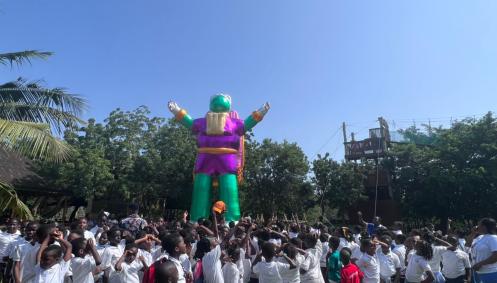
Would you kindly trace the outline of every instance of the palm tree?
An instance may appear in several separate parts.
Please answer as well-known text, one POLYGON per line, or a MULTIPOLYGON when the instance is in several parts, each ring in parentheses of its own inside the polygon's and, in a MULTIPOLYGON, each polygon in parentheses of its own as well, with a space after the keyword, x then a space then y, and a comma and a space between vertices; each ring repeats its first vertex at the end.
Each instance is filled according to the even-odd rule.
MULTIPOLYGON (((44 87, 38 82, 30 82, 22 78, 0 85, 0 146, 8 150, 17 152, 33 159, 41 159, 56 162, 60 162, 68 158, 71 152, 69 145, 54 136, 53 133, 60 135, 65 128, 76 126, 83 122, 80 117, 87 105, 84 99, 76 95, 67 93, 64 89, 58 88, 49 89, 44 87)), ((30 210, 18 197, 14 189, 0 179, 0 212, 10 209, 17 215, 27 218, 32 218, 30 210)), ((0 54, 0 65, 20 66, 25 63, 31 63, 32 58, 45 59, 53 54, 49 52, 41 52, 34 50, 20 52, 0 54)))

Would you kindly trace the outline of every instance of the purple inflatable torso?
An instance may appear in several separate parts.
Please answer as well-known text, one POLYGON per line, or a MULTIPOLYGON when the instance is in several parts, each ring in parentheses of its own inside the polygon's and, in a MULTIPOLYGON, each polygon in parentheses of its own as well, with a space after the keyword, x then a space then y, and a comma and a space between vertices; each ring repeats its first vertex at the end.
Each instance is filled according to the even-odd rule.
MULTIPOLYGON (((206 135, 206 129, 207 127, 205 118, 195 119, 192 127, 192 132, 197 138, 197 144, 198 148, 229 148, 238 150, 240 146, 240 137, 244 135, 244 124, 242 120, 228 117, 224 129, 224 135, 206 135)), ((237 174, 238 164, 237 154, 220 154, 198 153, 195 165, 195 173, 201 173, 210 175, 237 174)))

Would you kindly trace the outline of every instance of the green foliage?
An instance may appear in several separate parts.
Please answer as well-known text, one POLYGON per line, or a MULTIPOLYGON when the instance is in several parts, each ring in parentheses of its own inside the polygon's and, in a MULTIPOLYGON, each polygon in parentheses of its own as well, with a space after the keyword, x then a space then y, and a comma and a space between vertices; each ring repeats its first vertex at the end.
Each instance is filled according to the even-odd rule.
POLYGON ((313 204, 313 194, 311 185, 307 181, 307 174, 309 170, 307 158, 300 147, 295 143, 290 143, 286 141, 280 144, 269 139, 264 139, 261 144, 255 141, 251 141, 247 143, 245 181, 241 187, 242 211, 249 213, 262 213, 268 216, 277 213, 285 213, 290 216, 293 213, 302 213, 307 208, 313 204))
POLYGON ((432 135, 434 139, 431 146, 427 146, 412 144, 396 144, 383 164, 393 172, 393 187, 396 199, 400 201, 406 216, 416 218, 429 218, 434 216, 443 220, 449 217, 456 219, 475 219, 497 213, 497 195, 496 191, 497 177, 497 125, 496 120, 490 113, 479 119, 468 119, 454 123, 450 129, 436 129, 432 135))
POLYGON ((365 166, 361 166, 354 163, 339 163, 331 159, 327 152, 324 156, 318 155, 316 159, 312 162, 312 167, 313 177, 311 178, 319 204, 321 208, 321 214, 324 215, 326 207, 336 208, 338 217, 344 217, 347 209, 359 200, 364 198, 364 173, 365 166))
MULTIPOLYGON (((52 162, 59 162, 68 158, 72 149, 65 143, 52 135, 52 129, 61 134, 62 128, 79 125, 82 121, 78 118, 86 107, 86 101, 75 95, 67 93, 61 88, 49 89, 42 87, 38 82, 30 82, 20 77, 18 80, 0 84, 0 146, 9 150, 20 153, 34 159, 42 159, 52 162)), ((17 196, 14 190, 2 182, 0 186, 0 195, 2 199, 0 203, 0 212, 9 209, 20 217, 33 218, 26 206, 17 196)), ((31 50, 27 51, 0 54, 0 65, 31 63, 31 58, 38 58, 45 59, 53 53, 31 50)))

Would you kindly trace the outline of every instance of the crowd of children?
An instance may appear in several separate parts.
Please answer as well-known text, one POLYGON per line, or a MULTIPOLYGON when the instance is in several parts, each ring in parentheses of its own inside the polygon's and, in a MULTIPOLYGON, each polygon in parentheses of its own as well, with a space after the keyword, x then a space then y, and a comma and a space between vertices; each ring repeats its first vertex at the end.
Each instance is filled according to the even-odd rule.
POLYGON ((167 223, 161 219, 147 222, 139 216, 136 207, 132 207, 134 213, 121 221, 111 221, 105 213, 94 219, 80 218, 68 227, 50 221, 34 222, 20 222, 13 218, 6 221, 4 231, 0 232, 0 266, 3 282, 26 283, 61 283, 65 282, 84 283, 100 282, 107 283, 159 283, 163 282, 214 283, 282 282, 337 283, 398 283, 439 282, 456 283, 471 282, 484 283, 497 283, 497 250, 496 221, 490 218, 483 219, 466 234, 448 230, 445 235, 431 227, 404 231, 400 228, 386 229, 377 217, 370 223, 363 221, 360 212, 359 217, 362 225, 355 227, 334 227, 320 223, 309 225, 295 221, 283 221, 275 219, 260 221, 245 216, 237 223, 224 223, 221 213, 214 211, 210 219, 200 219, 194 223, 187 221, 187 213, 183 214, 183 219, 167 223))

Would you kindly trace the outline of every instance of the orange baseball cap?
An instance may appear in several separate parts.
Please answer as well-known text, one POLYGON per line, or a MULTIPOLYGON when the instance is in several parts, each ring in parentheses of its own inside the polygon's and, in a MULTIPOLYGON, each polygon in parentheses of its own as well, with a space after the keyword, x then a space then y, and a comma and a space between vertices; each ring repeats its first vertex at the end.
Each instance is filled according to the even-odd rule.
POLYGON ((222 201, 218 201, 214 203, 213 209, 215 212, 220 214, 226 211, 226 206, 224 202, 222 201))

